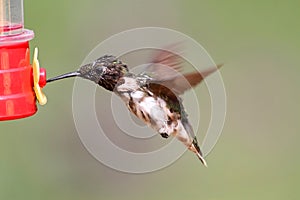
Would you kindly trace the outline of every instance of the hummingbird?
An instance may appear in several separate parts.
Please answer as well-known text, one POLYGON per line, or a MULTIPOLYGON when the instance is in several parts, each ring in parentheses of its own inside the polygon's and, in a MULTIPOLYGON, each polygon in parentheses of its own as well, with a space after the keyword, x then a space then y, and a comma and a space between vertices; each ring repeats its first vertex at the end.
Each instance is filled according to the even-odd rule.
POLYGON ((81 66, 78 70, 54 77, 47 80, 47 83, 71 77, 80 77, 92 81, 107 90, 115 93, 123 100, 130 112, 145 123, 152 128, 164 138, 171 136, 175 137, 185 145, 190 151, 194 152, 200 161, 207 167, 207 164, 204 158, 192 127, 189 121, 180 96, 186 91, 199 84, 203 79, 219 69, 221 65, 209 68, 200 73, 197 71, 185 74, 181 74, 182 68, 182 60, 180 60, 178 55, 166 50, 156 55, 146 70, 147 72, 136 74, 130 72, 127 65, 113 55, 105 55, 88 64, 81 66))

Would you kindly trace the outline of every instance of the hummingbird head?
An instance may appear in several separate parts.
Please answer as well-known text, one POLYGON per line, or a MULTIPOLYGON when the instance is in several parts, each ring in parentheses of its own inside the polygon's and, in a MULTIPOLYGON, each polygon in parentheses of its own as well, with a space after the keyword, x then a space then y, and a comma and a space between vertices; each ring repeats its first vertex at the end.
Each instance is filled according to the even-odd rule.
POLYGON ((110 55, 107 55, 103 56, 91 63, 87 64, 83 66, 78 70, 79 74, 78 76, 92 81, 108 90, 113 91, 120 78, 124 76, 128 71, 127 65, 123 63, 114 56, 110 55))
POLYGON ((128 71, 127 65, 123 63, 114 56, 110 55, 106 55, 99 58, 93 62, 82 66, 76 71, 67 73, 47 80, 47 82, 50 82, 66 78, 78 76, 92 81, 108 90, 113 91, 120 78, 124 76, 128 71))

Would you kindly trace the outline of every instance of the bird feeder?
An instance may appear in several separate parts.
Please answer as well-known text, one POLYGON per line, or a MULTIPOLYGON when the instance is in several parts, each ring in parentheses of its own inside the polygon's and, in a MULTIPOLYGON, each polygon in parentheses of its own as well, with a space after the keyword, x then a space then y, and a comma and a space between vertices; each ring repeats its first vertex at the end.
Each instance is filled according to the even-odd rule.
POLYGON ((24 29, 23 10, 23 0, 0 0, 0 121, 6 120, 10 120, 28 117, 34 115, 37 111, 36 101, 37 97, 44 97, 39 103, 46 104, 46 97, 41 92, 40 88, 46 85, 46 73, 45 69, 39 69, 39 65, 37 59, 37 51, 35 52, 35 56, 33 60, 33 65, 30 64, 30 56, 29 41, 34 38, 34 32, 31 30, 24 29))

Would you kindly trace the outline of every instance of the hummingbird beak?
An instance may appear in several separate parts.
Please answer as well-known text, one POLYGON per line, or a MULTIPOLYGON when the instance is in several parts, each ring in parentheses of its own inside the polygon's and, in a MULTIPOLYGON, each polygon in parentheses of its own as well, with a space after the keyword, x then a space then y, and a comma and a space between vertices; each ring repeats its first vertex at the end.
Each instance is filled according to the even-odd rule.
POLYGON ((81 75, 80 74, 80 72, 78 71, 73 71, 75 72, 71 72, 61 75, 48 79, 47 79, 46 83, 47 81, 47 83, 55 81, 62 79, 73 77, 81 75))

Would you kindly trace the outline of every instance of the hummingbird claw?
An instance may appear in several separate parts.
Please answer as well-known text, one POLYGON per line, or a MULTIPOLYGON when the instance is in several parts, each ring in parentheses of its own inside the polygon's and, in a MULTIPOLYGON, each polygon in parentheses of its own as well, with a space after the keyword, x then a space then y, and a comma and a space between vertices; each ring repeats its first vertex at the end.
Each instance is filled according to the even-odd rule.
POLYGON ((168 138, 170 136, 166 133, 160 133, 160 135, 164 138, 168 138))

